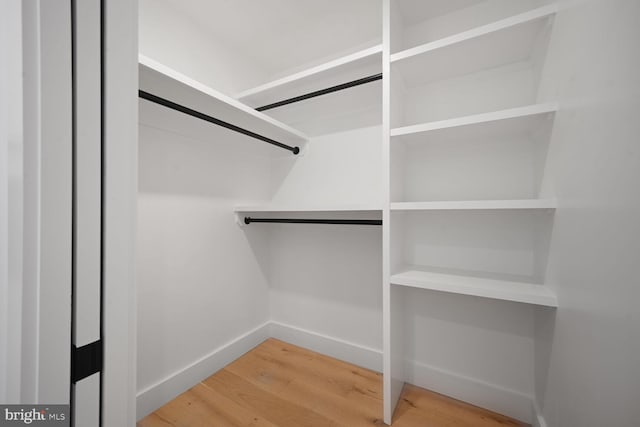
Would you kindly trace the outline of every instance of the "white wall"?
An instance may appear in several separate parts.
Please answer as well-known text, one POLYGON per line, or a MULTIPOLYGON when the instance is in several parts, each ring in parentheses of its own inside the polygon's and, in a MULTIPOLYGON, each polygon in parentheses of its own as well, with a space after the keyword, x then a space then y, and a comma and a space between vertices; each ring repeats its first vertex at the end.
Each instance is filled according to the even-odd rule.
POLYGON ((271 229, 270 250, 271 254, 270 295, 271 320, 361 346, 382 351, 382 296, 380 290, 381 264, 381 230, 379 226, 275 224, 268 225, 271 229))
MULTIPOLYGON (((380 351, 382 346, 381 256, 382 242, 381 226, 309 225, 267 225, 271 232, 269 249, 271 318, 275 321, 380 351)), ((285 205, 361 205, 381 206, 382 165, 381 128, 376 126, 311 138, 301 156, 274 159, 272 174, 272 203, 285 205)), ((310 217, 327 217, 328 213, 317 213, 310 217)), ((380 213, 371 213, 368 217, 380 219, 380 213)), ((345 216, 359 218, 365 217, 360 213, 345 216)))
POLYGON ((301 155, 293 156, 261 143, 151 104, 140 101, 138 231, 137 239, 138 297, 138 392, 142 397, 166 380, 208 357, 218 348, 270 320, 379 351, 381 347, 381 303, 380 299, 381 229, 375 226, 255 225, 239 227, 234 221, 233 206, 271 201, 284 204, 380 204, 381 164, 380 127, 372 127, 319 137, 309 141, 301 155))
POLYGON ((259 253, 267 242, 260 232, 248 235, 235 222, 233 207, 245 200, 259 200, 269 197, 269 166, 268 150, 275 150, 262 143, 140 100, 137 257, 138 301, 138 392, 144 392, 210 354, 218 348, 268 320, 268 287, 266 269, 266 252, 259 253), (176 121, 190 121, 186 133, 181 133, 176 121))
POLYGON ((640 317, 638 307, 640 299, 640 282, 637 265, 640 258, 640 205, 638 187, 640 180, 640 157, 638 145, 640 132, 640 52, 638 48, 640 3, 634 0, 586 0, 562 2, 564 7, 556 19, 547 66, 543 73, 541 99, 559 98, 560 106, 550 147, 550 155, 559 207, 556 214, 548 277, 557 289, 559 306, 555 320, 551 314, 539 316, 536 358, 537 397, 549 427, 596 427, 605 426, 628 427, 637 425, 640 414, 640 317))
MULTIPOLYGON (((194 374, 184 374, 192 367, 212 358, 218 349, 268 321, 268 287, 265 260, 266 235, 259 231, 247 236, 236 223, 232 208, 246 200, 261 200, 269 197, 270 154, 277 150, 265 144, 145 101, 140 101, 137 254, 137 361, 138 417, 169 400, 200 379, 194 374), (170 381, 181 376, 188 379, 176 385, 170 381)), ((139 4, 139 52, 229 95, 256 83, 267 75, 260 67, 167 1, 141 0, 139 4)))
POLYGON ((398 187, 391 197, 395 201, 464 200, 503 200, 536 198, 544 168, 539 166, 535 160, 545 156, 548 139, 532 138, 526 131, 494 135, 488 132, 489 136, 483 136, 482 131, 477 129, 467 131, 463 130, 457 134, 450 131, 448 136, 442 133, 431 138, 422 137, 417 144, 396 144, 405 148, 403 152, 399 150, 391 154, 401 171, 397 175, 398 187))
POLYGON ((192 19, 182 11, 166 0, 139 0, 139 52, 217 90, 230 95, 263 82, 270 71, 262 68, 258 62, 249 60, 247 55, 239 52, 200 23, 192 19))
POLYGON ((381 131, 380 126, 373 126, 311 138, 299 156, 280 156, 272 158, 271 179, 271 201, 276 204, 329 205, 333 204, 352 205, 360 204, 381 205, 382 168, 381 131))

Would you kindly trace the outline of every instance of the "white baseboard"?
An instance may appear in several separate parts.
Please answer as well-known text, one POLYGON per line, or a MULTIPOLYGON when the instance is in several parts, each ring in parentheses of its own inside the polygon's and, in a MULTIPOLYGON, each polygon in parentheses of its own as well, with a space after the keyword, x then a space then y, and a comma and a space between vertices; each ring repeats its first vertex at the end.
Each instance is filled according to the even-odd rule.
POLYGON ((532 422, 532 396, 473 378, 464 376, 414 361, 408 361, 405 366, 406 382, 440 393, 445 395, 519 420, 528 423, 532 422))
POLYGON ((533 413, 532 427, 547 427, 548 425, 540 408, 538 404, 534 400, 532 413, 533 413))
POLYGON ((382 351, 318 333, 278 322, 272 321, 270 324, 270 333, 271 337, 341 360, 378 372, 382 372, 382 351))
MULTIPOLYGON (((151 386, 139 392, 137 396, 137 419, 142 418, 214 373, 270 337, 274 338, 330 356, 378 372, 382 372, 382 351, 286 324, 272 321, 265 323, 217 349, 194 363, 151 386)), ((413 361, 408 361, 405 368, 407 382, 508 416, 530 424, 534 427, 548 427, 543 417, 533 400, 532 396, 475 379, 413 361)))
POLYGON ((136 418, 139 420, 197 384, 264 341, 269 338, 269 321, 225 344, 188 366, 174 373, 168 377, 138 392, 136 399, 136 418))

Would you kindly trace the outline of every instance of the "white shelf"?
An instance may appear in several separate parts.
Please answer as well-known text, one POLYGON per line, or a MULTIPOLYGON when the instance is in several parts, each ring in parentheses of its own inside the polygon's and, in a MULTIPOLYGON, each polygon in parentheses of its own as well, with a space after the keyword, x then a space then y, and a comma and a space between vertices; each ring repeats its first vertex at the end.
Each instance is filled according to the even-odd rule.
POLYGON ((396 53, 391 55, 390 61, 397 66, 407 86, 415 86, 443 79, 447 79, 528 59, 531 55, 536 42, 546 25, 547 19, 557 12, 556 4, 546 6, 504 19, 396 53))
POLYGON ((382 210, 382 206, 369 204, 352 204, 348 205, 328 205, 306 206, 274 205, 237 206, 233 210, 238 213, 243 212, 269 212, 276 213, 297 212, 301 213, 306 212, 365 212, 369 211, 373 212, 382 210))
POLYGON ((417 211, 440 210, 525 210, 548 209, 555 209, 557 204, 555 199, 525 199, 521 200, 484 200, 462 201, 441 201, 419 202, 399 202, 391 203, 391 210, 396 211, 417 211))
POLYGON ((302 143, 308 139, 305 134, 262 113, 258 112, 246 105, 145 56, 139 55, 139 88, 142 90, 240 127, 283 143, 289 145, 294 145, 302 143))
POLYGON ((520 131, 527 132, 537 127, 541 120, 554 114, 558 108, 556 104, 538 104, 479 114, 401 127, 391 129, 390 133, 392 137, 416 135, 422 134, 428 132, 440 131, 467 126, 474 126, 474 129, 470 130, 473 133, 479 132, 482 125, 500 128, 499 131, 509 132, 512 131, 520 131))
MULTIPOLYGON (((335 80, 337 84, 342 83, 347 79, 355 79, 352 75, 366 69, 372 73, 381 72, 381 63, 382 45, 377 45, 357 52, 319 65, 308 69, 264 84, 244 91, 236 95, 237 99, 257 107, 266 104, 299 95, 312 90, 309 86, 320 80, 331 78, 335 80)), ((318 86, 315 90, 322 88, 318 86)))
MULTIPOLYGON (((310 136, 316 136, 351 129, 376 125, 381 123, 382 84, 380 80, 326 94, 264 111, 267 115, 298 129, 310 136)), ((243 92, 237 95, 238 99, 252 107, 256 108, 381 73, 382 67, 382 45, 377 45, 274 81, 243 92)))
POLYGON ((543 285, 529 283, 525 282, 490 278, 485 275, 469 275, 447 274, 411 267, 391 276, 391 283, 396 285, 452 293, 531 304, 552 307, 557 307, 557 299, 552 290, 543 285))

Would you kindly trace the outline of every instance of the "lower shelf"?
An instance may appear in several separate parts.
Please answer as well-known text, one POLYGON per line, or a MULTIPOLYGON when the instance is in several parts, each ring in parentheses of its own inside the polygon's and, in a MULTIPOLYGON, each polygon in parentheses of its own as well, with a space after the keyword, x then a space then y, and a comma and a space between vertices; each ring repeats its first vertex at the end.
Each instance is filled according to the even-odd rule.
POLYGON ((459 294, 511 301, 551 307, 557 307, 557 299, 555 293, 546 286, 521 281, 505 280, 476 275, 449 274, 418 267, 409 267, 391 276, 391 284, 403 286, 459 294))

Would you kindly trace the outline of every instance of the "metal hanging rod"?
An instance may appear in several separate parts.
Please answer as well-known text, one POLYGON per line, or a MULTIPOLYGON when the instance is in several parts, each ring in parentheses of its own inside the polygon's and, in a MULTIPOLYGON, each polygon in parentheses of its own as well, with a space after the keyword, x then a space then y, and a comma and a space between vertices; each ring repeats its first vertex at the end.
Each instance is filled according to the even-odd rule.
POLYGON ((257 111, 263 111, 279 107, 311 98, 346 89, 383 79, 383 74, 380 73, 352 81, 327 88, 305 94, 256 108, 257 111))
POLYGON ((272 139, 237 126, 197 111, 171 101, 141 90, 139 90, 139 97, 152 102, 197 118, 217 125, 276 146, 290 151, 294 154, 298 154, 300 150, 298 146, 294 147, 279 142, 272 139))
POLYGON ((382 220, 352 219, 303 219, 281 218, 260 218, 244 217, 244 224, 259 223, 289 223, 312 224, 333 224, 356 225, 375 225, 377 226, 382 225, 382 220))

